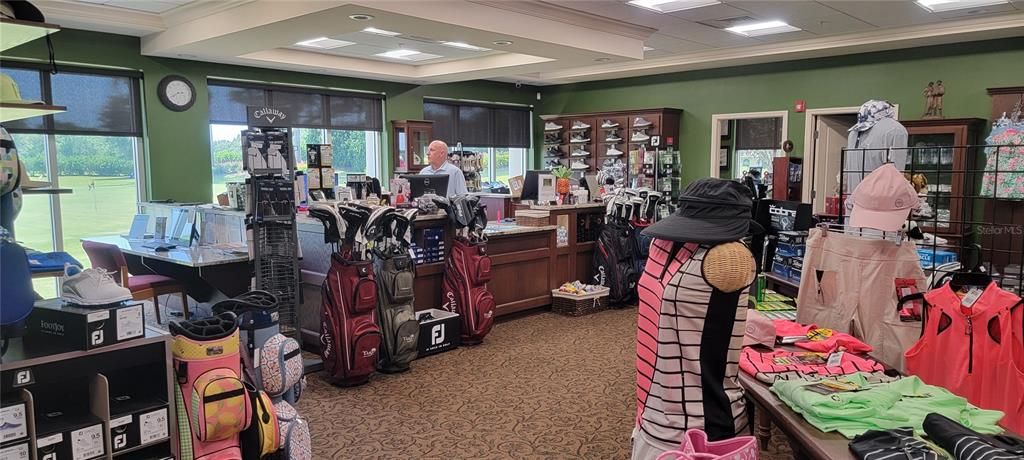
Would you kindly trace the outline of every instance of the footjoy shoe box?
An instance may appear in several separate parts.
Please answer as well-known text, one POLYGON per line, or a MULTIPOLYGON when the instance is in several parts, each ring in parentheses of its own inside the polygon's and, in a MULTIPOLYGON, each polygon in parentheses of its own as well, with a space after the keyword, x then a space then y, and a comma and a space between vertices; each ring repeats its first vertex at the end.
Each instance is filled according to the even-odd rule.
POLYGON ((427 314, 431 315, 432 319, 420 321, 418 352, 419 357, 427 356, 443 352, 458 347, 461 343, 461 318, 457 313, 436 309, 429 309, 416 312, 417 320, 427 314))
POLYGON ((28 320, 28 332, 27 341, 64 348, 87 350, 110 345, 144 336, 143 303, 130 303, 120 306, 103 306, 99 308, 85 308, 64 304, 59 298, 36 302, 28 320))
POLYGON ((104 435, 104 426, 94 416, 81 414, 77 415, 70 415, 57 413, 43 415, 37 421, 36 459, 40 460, 49 459, 71 459, 86 460, 104 457, 106 452, 106 439, 104 435))

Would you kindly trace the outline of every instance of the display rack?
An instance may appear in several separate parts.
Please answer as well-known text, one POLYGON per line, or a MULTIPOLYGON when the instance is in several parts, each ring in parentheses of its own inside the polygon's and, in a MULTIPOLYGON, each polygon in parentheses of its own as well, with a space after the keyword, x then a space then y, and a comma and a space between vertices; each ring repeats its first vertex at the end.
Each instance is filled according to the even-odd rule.
MULTIPOLYGON (((259 126, 260 118, 252 116, 253 113, 271 112, 281 114, 277 109, 249 107, 251 129, 245 133, 246 142, 243 147, 270 150, 279 147, 278 153, 286 162, 282 167, 262 168, 246 166, 251 175, 248 181, 247 222, 252 232, 250 244, 255 271, 255 289, 267 291, 277 296, 280 332, 289 337, 299 339, 297 312, 300 284, 298 261, 298 241, 295 212, 296 208, 294 186, 295 169, 294 154, 291 150, 290 128, 277 126, 259 126), (271 136, 275 136, 274 145, 256 144, 261 135, 269 144, 271 136)), ((278 115, 277 120, 288 120, 287 115, 278 115)))
POLYGON ((174 458, 178 455, 177 426, 173 401, 174 381, 170 335, 147 327, 144 337, 86 351, 70 351, 25 345, 21 338, 11 339, 10 345, 3 357, 3 371, 0 385, 5 409, 24 403, 27 437, 3 443, 6 448, 25 444, 30 456, 18 458, 41 460, 48 454, 77 445, 80 451, 102 448, 102 453, 87 458, 118 459, 141 458, 174 458), (97 438, 81 439, 87 433, 97 438))
MULTIPOLYGON (((998 286, 1019 294, 1024 292, 1024 276, 1020 273, 1024 262, 1024 204, 1024 196, 1017 195, 1017 191, 990 186, 996 178, 1024 178, 1024 171, 1002 169, 1000 158, 1023 154, 1019 145, 944 145, 938 150, 933 144, 919 147, 863 150, 859 149, 842 149, 840 163, 846 166, 848 157, 861 158, 881 152, 889 159, 905 152, 907 160, 905 175, 924 177, 928 184, 918 194, 920 200, 929 205, 921 212, 912 212, 910 218, 922 232, 933 234, 938 238, 915 241, 925 274, 934 275, 933 282, 952 271, 985 272, 998 286), (959 262, 959 267, 937 269, 948 262, 959 262)), ((841 223, 848 212, 844 203, 852 192, 849 182, 872 171, 869 166, 851 170, 846 168, 840 176, 839 190, 844 190, 839 206, 841 223)), ((857 164, 865 163, 856 159, 857 164)))

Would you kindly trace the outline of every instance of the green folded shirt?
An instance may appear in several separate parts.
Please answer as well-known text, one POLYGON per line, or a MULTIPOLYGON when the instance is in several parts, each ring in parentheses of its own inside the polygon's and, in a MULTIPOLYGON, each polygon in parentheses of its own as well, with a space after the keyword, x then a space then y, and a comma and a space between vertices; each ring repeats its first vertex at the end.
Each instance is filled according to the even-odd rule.
POLYGON ((922 426, 925 416, 930 413, 942 414, 980 433, 987 434, 997 434, 1003 431, 997 424, 1004 414, 999 411, 981 409, 971 405, 964 399, 943 388, 926 384, 914 375, 886 383, 870 383, 862 373, 855 373, 841 380, 857 384, 863 390, 833 393, 825 395, 804 388, 819 383, 797 380, 776 382, 770 390, 796 412, 802 414, 808 422, 824 432, 836 431, 850 439, 869 430, 885 430, 903 427, 912 427, 919 436, 924 434, 922 426))

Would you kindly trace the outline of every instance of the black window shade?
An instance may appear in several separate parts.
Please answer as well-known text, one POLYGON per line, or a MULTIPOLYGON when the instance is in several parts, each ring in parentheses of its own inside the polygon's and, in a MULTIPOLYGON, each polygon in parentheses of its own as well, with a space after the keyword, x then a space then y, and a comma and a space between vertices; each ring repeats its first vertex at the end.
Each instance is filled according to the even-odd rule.
POLYGON ((775 150, 781 148, 782 136, 782 122, 781 118, 776 117, 774 118, 740 119, 736 121, 736 150, 775 150))
POLYGON ((259 106, 268 104, 266 91, 262 89, 243 87, 224 86, 212 84, 208 85, 210 118, 210 123, 247 124, 246 106, 259 106))
POLYGON ((435 138, 443 141, 452 146, 457 144, 456 128, 458 125, 458 105, 424 102, 424 119, 434 121, 432 131, 435 138))
POLYGON ((210 80, 208 85, 210 98, 210 123, 239 124, 246 124, 246 105, 268 105, 279 108, 293 114, 295 127, 364 131, 383 131, 383 100, 381 96, 291 88, 216 80, 210 80))
POLYGON ((111 71, 69 70, 65 68, 58 74, 51 75, 46 71, 27 64, 24 68, 19 66, 4 69, 4 73, 10 75, 18 85, 22 99, 28 101, 42 101, 55 105, 68 107, 66 111, 52 115, 31 118, 5 123, 5 127, 12 132, 27 132, 50 133, 61 135, 109 135, 142 136, 141 115, 138 77, 133 73, 121 74, 111 71))
POLYGON ((424 102, 424 118, 434 122, 433 129, 434 137, 444 141, 452 146, 460 142, 465 146, 482 147, 497 147, 526 148, 530 147, 530 127, 531 113, 529 108, 511 107, 429 100, 424 102))

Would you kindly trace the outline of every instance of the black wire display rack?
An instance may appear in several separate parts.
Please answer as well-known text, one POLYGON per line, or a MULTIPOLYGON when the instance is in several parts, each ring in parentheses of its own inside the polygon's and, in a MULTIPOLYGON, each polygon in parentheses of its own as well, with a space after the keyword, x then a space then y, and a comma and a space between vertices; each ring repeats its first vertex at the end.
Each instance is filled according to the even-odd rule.
POLYGON ((1021 268, 1024 264, 1024 170, 1006 169, 1004 165, 1020 163, 1003 161, 1011 156, 1024 157, 1024 145, 933 145, 921 147, 878 149, 842 149, 839 188, 842 192, 839 208, 841 223, 850 211, 848 200, 859 180, 872 171, 879 161, 898 161, 905 156, 906 165, 896 165, 919 190, 918 197, 926 206, 912 213, 904 232, 916 243, 925 274, 931 277, 933 283, 941 282, 943 276, 958 271, 983 272, 1002 288, 1021 295, 1024 291, 1024 276, 1021 268))
MULTIPOLYGON (((298 239, 295 216, 294 163, 287 160, 287 167, 279 169, 263 169, 251 170, 252 175, 249 179, 248 222, 252 231, 252 253, 255 271, 255 288, 269 292, 278 297, 278 317, 281 333, 292 338, 299 339, 297 312, 299 297, 298 239)), ((287 128, 272 128, 275 134, 284 136, 283 145, 290 146, 290 134, 287 128)), ((249 131, 259 133, 264 130, 254 128, 249 131)), ((292 152, 284 151, 281 155, 290 156, 292 152)))

